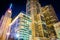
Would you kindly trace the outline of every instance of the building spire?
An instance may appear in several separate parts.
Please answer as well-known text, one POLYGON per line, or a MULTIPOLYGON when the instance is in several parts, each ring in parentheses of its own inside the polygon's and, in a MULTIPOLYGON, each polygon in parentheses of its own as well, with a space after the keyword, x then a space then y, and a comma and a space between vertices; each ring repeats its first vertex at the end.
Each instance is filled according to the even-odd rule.
POLYGON ((5 14, 5 16, 11 17, 12 13, 12 3, 11 3, 8 9, 5 14))
POLYGON ((13 8, 12 7, 12 4, 11 2, 9 9, 13 8))

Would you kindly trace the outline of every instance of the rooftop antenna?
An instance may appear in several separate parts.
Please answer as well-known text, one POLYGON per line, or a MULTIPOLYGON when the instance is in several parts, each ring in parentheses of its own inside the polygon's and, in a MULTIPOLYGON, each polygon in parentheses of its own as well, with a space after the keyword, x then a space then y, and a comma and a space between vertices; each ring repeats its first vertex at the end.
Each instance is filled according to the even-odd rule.
POLYGON ((9 9, 13 8, 12 7, 12 4, 11 2, 9 9))

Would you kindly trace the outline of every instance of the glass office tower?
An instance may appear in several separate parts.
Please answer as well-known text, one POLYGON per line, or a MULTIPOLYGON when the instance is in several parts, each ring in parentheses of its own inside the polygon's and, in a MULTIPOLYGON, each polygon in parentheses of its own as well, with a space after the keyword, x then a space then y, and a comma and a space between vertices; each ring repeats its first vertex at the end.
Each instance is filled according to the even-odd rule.
POLYGON ((30 16, 32 20, 32 24, 31 22, 32 26, 31 24, 32 34, 33 40, 37 40, 46 36, 47 37, 48 37, 47 31, 46 24, 44 16, 41 12, 41 6, 38 0, 27 0, 26 9, 26 14, 30 16), (46 32, 46 35, 45 34, 46 32))
POLYGON ((19 37, 18 39, 21 40, 29 40, 29 38, 31 35, 30 23, 32 22, 30 18, 31 17, 24 14, 21 14, 20 17, 20 29, 16 32, 21 35, 19 37))
POLYGON ((32 22, 29 16, 26 15, 22 13, 21 13, 12 21, 11 26, 9 39, 20 40, 29 40, 32 35, 31 34, 30 23, 32 22))

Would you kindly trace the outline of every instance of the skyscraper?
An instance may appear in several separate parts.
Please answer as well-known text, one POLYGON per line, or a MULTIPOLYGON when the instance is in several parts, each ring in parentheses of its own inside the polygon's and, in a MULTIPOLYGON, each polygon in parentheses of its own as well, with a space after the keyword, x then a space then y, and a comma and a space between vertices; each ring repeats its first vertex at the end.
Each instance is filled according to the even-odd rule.
POLYGON ((32 39, 30 37, 32 36, 31 33, 32 30, 30 28, 32 20, 31 21, 30 16, 26 15, 22 13, 21 15, 20 13, 20 26, 18 31, 17 32, 19 35, 18 40, 29 40, 29 38, 32 39))
POLYGON ((32 26, 31 24, 32 34, 33 40, 37 40, 41 37, 45 37, 44 36, 42 24, 41 15, 40 10, 41 6, 38 0, 27 0, 26 9, 26 14, 30 16, 32 19, 32 24, 31 22, 32 26))
POLYGON ((53 25, 54 23, 58 22, 58 19, 54 10, 52 6, 51 5, 47 5, 47 6, 41 8, 41 12, 44 16, 46 23, 46 25, 48 29, 49 37, 50 37, 54 36, 52 35, 53 33, 55 37, 56 36, 55 31, 53 25))
POLYGON ((26 7, 26 14, 30 16, 31 15, 33 15, 36 14, 34 15, 39 14, 41 5, 39 4, 38 0, 27 0, 26 7))
POLYGON ((1 25, 0 31, 1 31, 0 35, 1 39, 0 40, 6 40, 6 35, 8 27, 11 22, 11 21, 12 9, 11 11, 12 3, 9 8, 6 12, 4 16, 3 21, 1 25))
POLYGON ((30 16, 32 19, 32 27, 31 25, 32 32, 33 40, 37 40, 34 38, 40 37, 44 38, 42 37, 48 37, 55 36, 56 38, 56 34, 53 26, 54 23, 58 22, 58 19, 54 10, 52 6, 50 5, 42 7, 41 6, 38 1, 39 0, 27 0, 26 9, 26 14, 30 16), (51 36, 51 34, 52 34, 52 35, 51 36))
POLYGON ((13 20, 10 26, 11 27, 10 31, 10 35, 9 38, 14 38, 14 40, 29 40, 30 37, 31 39, 32 34, 31 36, 31 32, 30 25, 31 21, 30 17, 22 13, 19 13, 17 17, 13 20))

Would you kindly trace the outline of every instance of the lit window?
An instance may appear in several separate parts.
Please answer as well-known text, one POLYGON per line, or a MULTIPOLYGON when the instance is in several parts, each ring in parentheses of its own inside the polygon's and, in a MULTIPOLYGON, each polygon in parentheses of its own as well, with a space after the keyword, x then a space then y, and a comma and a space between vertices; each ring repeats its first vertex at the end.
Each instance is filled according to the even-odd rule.
POLYGON ((24 24, 24 22, 21 22, 21 24, 24 24))
POLYGON ((49 19, 49 17, 46 18, 49 19))
POLYGON ((19 27, 22 29, 25 27, 23 26, 19 27))
POLYGON ((52 18, 54 16, 49 16, 52 18))
POLYGON ((30 24, 29 20, 28 22, 27 20, 27 24, 30 24))

